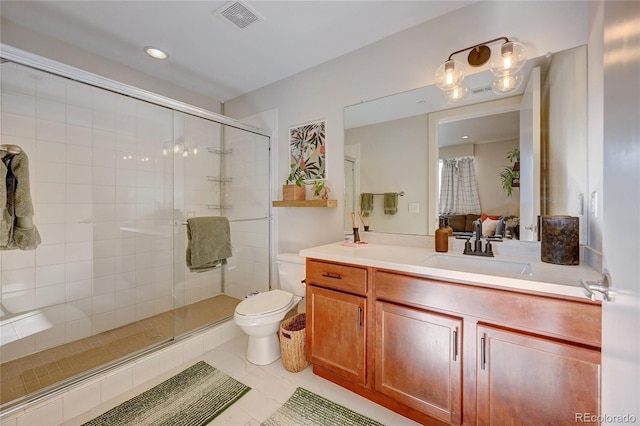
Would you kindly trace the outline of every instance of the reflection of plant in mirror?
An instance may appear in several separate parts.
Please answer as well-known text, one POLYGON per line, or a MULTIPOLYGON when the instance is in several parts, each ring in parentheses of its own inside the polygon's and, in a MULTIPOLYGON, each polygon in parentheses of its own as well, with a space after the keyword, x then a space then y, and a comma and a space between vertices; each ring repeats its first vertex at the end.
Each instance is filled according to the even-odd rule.
POLYGON ((515 216, 514 216, 507 218, 505 221, 505 226, 510 227, 508 228, 513 228, 519 225, 519 218, 515 216))
POLYGON ((509 198, 512 194, 512 188, 519 186, 520 172, 519 166, 520 154, 520 150, 516 148, 506 154, 506 158, 513 164, 504 168, 500 175, 503 190, 504 190, 509 198))

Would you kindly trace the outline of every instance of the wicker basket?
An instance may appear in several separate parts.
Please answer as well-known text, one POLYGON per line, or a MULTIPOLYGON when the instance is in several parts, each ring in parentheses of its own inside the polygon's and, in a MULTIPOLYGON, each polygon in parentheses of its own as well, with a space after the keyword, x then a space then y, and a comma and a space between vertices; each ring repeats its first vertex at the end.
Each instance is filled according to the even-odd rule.
POLYGON ((299 372, 306 368, 309 364, 306 358, 306 314, 302 313, 286 319, 281 323, 279 332, 281 349, 282 361, 284 367, 287 371, 294 372, 299 372))

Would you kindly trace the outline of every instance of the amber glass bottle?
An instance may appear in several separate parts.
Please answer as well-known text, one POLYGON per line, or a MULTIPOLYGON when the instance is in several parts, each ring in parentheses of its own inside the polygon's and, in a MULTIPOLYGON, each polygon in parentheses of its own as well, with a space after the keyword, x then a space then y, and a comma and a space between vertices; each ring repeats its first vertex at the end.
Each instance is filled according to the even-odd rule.
POLYGON ((453 230, 451 226, 449 224, 449 220, 448 218, 444 218, 444 224, 446 229, 447 229, 449 236, 453 236, 453 230))
POLYGON ((436 252, 448 252, 448 243, 449 233, 445 225, 445 219, 441 217, 439 220, 439 228, 435 232, 435 248, 436 252))

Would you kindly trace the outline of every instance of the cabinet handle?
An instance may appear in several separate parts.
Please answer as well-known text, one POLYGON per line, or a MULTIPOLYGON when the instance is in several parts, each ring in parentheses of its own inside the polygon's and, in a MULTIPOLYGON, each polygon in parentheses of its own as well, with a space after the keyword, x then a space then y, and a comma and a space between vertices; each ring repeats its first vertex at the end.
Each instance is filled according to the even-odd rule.
POLYGON ((480 361, 481 365, 480 366, 482 370, 485 370, 486 362, 486 336, 481 338, 480 343, 480 357, 481 357, 480 361))
POLYGON ((362 325, 362 320, 363 308, 359 306, 358 309, 358 318, 357 329, 359 332, 362 328, 363 324, 362 325))
POLYGON ((335 275, 330 273, 325 273, 321 275, 324 277, 335 279, 342 279, 342 276, 338 274, 339 275, 335 275))
POLYGON ((458 347, 458 329, 456 328, 453 332, 453 361, 457 361, 458 347))

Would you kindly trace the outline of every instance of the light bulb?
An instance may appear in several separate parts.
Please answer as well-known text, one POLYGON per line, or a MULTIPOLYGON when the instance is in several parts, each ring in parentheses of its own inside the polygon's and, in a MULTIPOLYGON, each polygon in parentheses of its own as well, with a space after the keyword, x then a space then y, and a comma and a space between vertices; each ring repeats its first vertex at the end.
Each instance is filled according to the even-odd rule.
POLYGON ((461 101, 467 97, 468 91, 468 86, 464 83, 458 86, 456 86, 450 90, 446 93, 447 101, 450 103, 456 103, 461 101))
POLYGON ((501 54, 491 61, 491 70, 494 75, 499 76, 506 73, 514 73, 521 70, 526 62, 526 54, 523 44, 516 42, 511 41, 504 43, 501 47, 501 54))
POLYGON ((167 58, 168 54, 160 49, 150 46, 148 46, 144 48, 144 49, 147 54, 153 58, 162 60, 167 58))
POLYGON ((492 88, 495 94, 505 94, 510 93, 516 90, 521 86, 523 79, 523 75, 522 70, 514 73, 507 73, 499 77, 494 78, 492 82, 492 88))
POLYGON ((464 78, 464 66, 460 62, 453 60, 448 60, 437 69, 435 76, 435 83, 442 91, 448 91, 461 84, 464 78))

